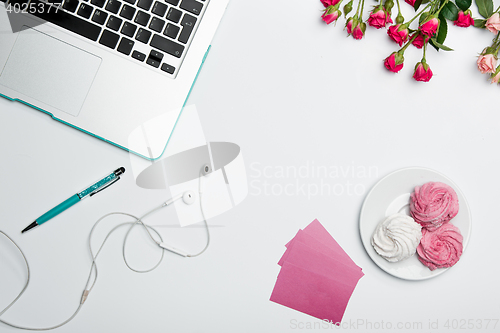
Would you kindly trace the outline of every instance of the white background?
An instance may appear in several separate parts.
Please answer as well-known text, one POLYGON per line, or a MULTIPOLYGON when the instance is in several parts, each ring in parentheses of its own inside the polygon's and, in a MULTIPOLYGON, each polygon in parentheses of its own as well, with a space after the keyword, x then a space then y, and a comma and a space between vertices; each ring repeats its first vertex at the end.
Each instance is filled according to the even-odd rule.
MULTIPOLYGON (((410 46, 405 55, 405 66, 398 75, 384 69, 382 60, 397 48, 382 31, 367 27, 367 37, 360 42, 346 37, 342 21, 335 27, 320 22, 322 6, 319 1, 251 1, 233 0, 228 8, 188 103, 197 107, 208 140, 234 142, 241 146, 247 169, 251 193, 238 207, 210 221, 213 242, 207 252, 198 258, 186 259, 167 254, 159 269, 145 275, 128 271, 120 256, 124 229, 112 236, 99 259, 100 277, 79 315, 59 332, 272 332, 299 331, 294 325, 312 325, 319 320, 269 301, 279 268, 277 264, 287 242, 301 229, 317 217, 365 273, 345 310, 343 331, 360 332, 390 324, 417 325, 413 332, 500 331, 500 323, 485 330, 486 319, 500 319, 499 261, 500 245, 500 223, 497 211, 500 184, 498 144, 500 140, 498 100, 500 87, 492 85, 475 68, 476 55, 491 42, 493 34, 472 28, 450 27, 446 44, 456 50, 448 53, 429 50, 427 60, 436 76, 428 83, 417 83, 410 76, 422 52, 410 46), (411 282, 392 277, 377 267, 366 254, 358 233, 358 215, 366 192, 382 177, 396 169, 418 165, 437 170, 455 181, 468 199, 473 217, 471 241, 459 263, 446 273, 427 281, 411 282), (319 177, 276 174, 282 168, 312 170, 320 166, 342 170, 378 170, 366 176, 348 173, 322 180, 345 190, 343 194, 314 193, 314 185, 321 184, 319 177), (312 190, 284 194, 279 191, 288 184, 301 184, 312 190), (470 321, 476 329, 453 329, 453 325, 470 321), (275 191, 266 194, 264 181, 275 191), (356 184, 359 194, 347 191, 356 184)), ((167 192, 139 189, 131 173, 126 173, 120 182, 96 197, 85 201, 32 232, 23 235, 19 232, 43 212, 114 168, 130 165, 129 153, 54 121, 48 116, 20 104, 0 99, 0 228, 17 240, 31 262, 32 280, 27 293, 2 319, 28 326, 50 326, 66 319, 78 304, 90 263, 86 242, 92 223, 105 213, 118 210, 140 215, 170 196, 167 192)), ((0 309, 7 305, 23 286, 26 275, 21 259, 10 244, 0 239, 0 309)), ((163 224, 162 235, 174 245, 194 251, 203 247, 205 238, 203 228, 176 229, 172 212, 165 211, 152 217, 151 224, 163 224)), ((131 239, 131 264, 143 269, 153 264, 160 253, 154 247, 141 243, 145 236, 138 230, 131 239)), ((412 8, 402 2, 407 20, 412 8)), ((0 324, 0 332, 16 331, 0 324)), ((106 234, 104 226, 97 236, 106 234)))

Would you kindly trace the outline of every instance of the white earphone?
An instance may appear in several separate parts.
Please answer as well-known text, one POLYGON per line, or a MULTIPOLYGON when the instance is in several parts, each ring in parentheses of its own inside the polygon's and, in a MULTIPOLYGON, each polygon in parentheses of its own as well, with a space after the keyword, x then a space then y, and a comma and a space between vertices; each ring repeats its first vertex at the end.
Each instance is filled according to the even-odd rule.
MULTIPOLYGON (((150 211, 139 217, 126 213, 117 212, 106 214, 96 221, 90 232, 88 244, 92 259, 92 263, 89 275, 82 295, 77 308, 73 315, 63 322, 54 326, 42 328, 37 328, 25 327, 7 322, 0 318, 0 323, 16 328, 28 330, 34 330, 38 331, 55 329, 64 325, 72 320, 78 313, 85 302, 89 294, 97 280, 97 265, 96 260, 104 245, 111 233, 122 226, 127 225, 131 226, 126 234, 123 245, 123 258, 128 268, 136 272, 142 273, 151 271, 158 267, 163 258, 164 252, 162 250, 162 255, 158 263, 153 267, 147 270, 140 271, 133 268, 129 265, 125 256, 125 245, 130 231, 138 224, 143 226, 152 240, 162 249, 184 257, 195 257, 201 255, 208 247, 210 243, 210 235, 205 215, 203 210, 202 197, 203 187, 201 175, 205 176, 209 176, 212 171, 210 164, 206 164, 200 169, 199 186, 199 203, 207 233, 207 242, 204 248, 199 252, 195 254, 188 254, 187 252, 165 244, 159 232, 151 226, 147 225, 143 222, 144 218, 154 212, 164 207, 168 206, 181 199, 187 205, 191 205, 196 202, 197 196, 195 191, 189 190, 181 194, 174 196, 150 211), (111 215, 124 215, 135 219, 135 221, 122 223, 116 226, 110 231, 101 244, 98 251, 94 254, 91 244, 92 236, 95 228, 102 220, 111 215), (161 241, 157 241, 152 235, 150 230, 154 232, 161 241), (94 276, 93 281, 90 279, 94 276)), ((30 280, 30 271, 27 259, 19 246, 6 234, 0 230, 0 234, 4 236, 18 248, 26 264, 28 276, 25 286, 15 299, 5 308, 0 310, 0 316, 4 314, 21 296, 27 288, 30 280)))

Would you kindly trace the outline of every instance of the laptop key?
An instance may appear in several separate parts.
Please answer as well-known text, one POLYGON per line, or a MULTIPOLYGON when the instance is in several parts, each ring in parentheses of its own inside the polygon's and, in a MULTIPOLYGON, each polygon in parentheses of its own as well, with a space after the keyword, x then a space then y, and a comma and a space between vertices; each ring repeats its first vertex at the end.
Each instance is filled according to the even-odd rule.
POLYGON ((127 22, 125 22, 122 28, 121 33, 129 37, 133 37, 137 29, 137 26, 131 23, 127 22))
POLYGON ((123 0, 130 4, 134 5, 136 1, 137 0, 123 0))
POLYGON ((135 43, 135 42, 131 40, 124 37, 121 40, 119 45, 118 46, 117 51, 124 54, 128 56, 131 52, 135 43))
POLYGON ((148 14, 142 11, 139 11, 137 14, 135 19, 134 22, 139 24, 143 26, 145 26, 147 25, 149 20, 151 16, 148 14))
POLYGON ((162 63, 161 70, 170 74, 173 74, 175 71, 175 67, 172 66, 166 63, 164 63, 163 65, 162 63))
POLYGON ((149 11, 153 2, 153 0, 140 0, 137 2, 137 6, 147 11, 149 11))
POLYGON ((168 6, 164 4, 157 1, 156 1, 153 7, 152 12, 152 13, 161 17, 163 17, 165 14, 168 7, 168 6))
POLYGON ((114 13, 112 14, 117 14, 122 4, 122 3, 116 0, 109 0, 105 8, 108 11, 114 13))
POLYGON ((134 17, 136 10, 135 8, 128 5, 124 5, 120 13, 120 16, 126 19, 130 20, 134 17))
POLYGON ((153 17, 149 26, 150 29, 155 31, 158 32, 162 32, 163 28, 165 25, 165 21, 162 20, 156 17, 153 17))
POLYGON ((51 8, 50 12, 48 9, 49 5, 43 3, 38 0, 32 0, 31 3, 36 5, 39 9, 42 8, 45 10, 38 10, 31 14, 43 20, 51 23, 77 34, 94 41, 97 41, 102 29, 100 27, 68 13, 60 10, 56 12, 51 8))
POLYGON ((154 50, 152 50, 146 62, 148 64, 156 68, 158 68, 159 67, 164 55, 161 53, 154 50))
POLYGON ((198 15, 200 14, 203 7, 203 4, 195 0, 182 0, 180 7, 180 8, 190 12, 193 14, 198 15))
POLYGON ((82 3, 77 13, 78 15, 88 19, 90 18, 93 10, 93 7, 87 4, 82 3))
POLYGON ((119 18, 114 16, 110 16, 106 25, 106 27, 112 30, 117 31, 119 30, 123 20, 119 18))
POLYGON ((183 43, 187 43, 192 32, 194 28, 194 26, 197 20, 196 18, 188 14, 185 14, 180 24, 184 27, 183 28, 178 40, 183 43))
POLYGON ((142 62, 146 59, 146 55, 140 52, 136 51, 135 50, 132 54, 132 56, 133 58, 142 62))
POLYGON ((147 30, 140 28, 138 31, 135 39, 141 42, 146 44, 148 43, 151 36, 151 32, 147 30))
POLYGON ((176 23, 178 23, 179 22, 182 15, 182 12, 174 8, 171 8, 167 14, 167 19, 176 23))
POLYGON ((91 4, 101 8, 104 6, 105 2, 105 0, 91 0, 91 4))
POLYGON ((166 28, 164 32, 164 35, 173 39, 176 39, 178 34, 180 30, 180 27, 170 23, 168 23, 166 28))
POLYGON ((159 35, 155 34, 152 39, 150 45, 155 48, 172 55, 178 58, 180 58, 185 48, 185 47, 177 43, 163 37, 159 35))
POLYGON ((120 36, 108 30, 104 30, 99 41, 99 43, 113 49, 115 48, 120 38, 120 36))
POLYGON ((177 6, 179 2, 179 0, 166 0, 166 2, 172 4, 173 6, 177 6))
POLYGON ((108 16, 108 14, 100 10, 96 9, 93 16, 92 17, 92 21, 99 24, 104 24, 108 16))
POLYGON ((63 5, 62 8, 70 12, 72 12, 74 13, 78 7, 79 3, 79 1, 77 0, 66 0, 63 5))

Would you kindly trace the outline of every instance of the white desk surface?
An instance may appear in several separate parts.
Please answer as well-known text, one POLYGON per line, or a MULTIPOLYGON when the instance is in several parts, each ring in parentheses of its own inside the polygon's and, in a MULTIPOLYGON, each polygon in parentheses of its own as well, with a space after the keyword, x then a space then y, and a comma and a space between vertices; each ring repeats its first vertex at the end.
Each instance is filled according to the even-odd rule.
MULTIPOLYGON (((317 217, 366 274, 360 281, 345 312, 343 331, 384 331, 380 325, 402 323, 408 332, 500 331, 500 323, 486 327, 486 320, 500 320, 500 241, 500 219, 497 215, 500 183, 498 145, 500 141, 499 87, 490 85, 475 67, 475 57, 491 40, 492 35, 478 29, 450 27, 447 44, 457 51, 448 53, 429 50, 427 59, 436 76, 428 83, 417 83, 411 78, 413 66, 422 56, 414 47, 407 50, 405 67, 399 75, 387 72, 381 61, 397 48, 383 32, 367 27, 367 38, 359 42, 345 36, 341 21, 336 28, 320 22, 320 1, 232 1, 213 41, 213 47, 188 102, 197 106, 207 139, 240 144, 249 175, 250 194, 238 207, 209 221, 213 243, 204 255, 189 260, 168 254, 159 269, 145 275, 128 271, 120 256, 124 229, 111 238, 99 259, 99 281, 78 316, 59 332, 271 332, 304 331, 319 320, 269 301, 279 269, 277 262, 294 234, 317 217), (427 281, 409 282, 387 275, 370 260, 361 243, 358 230, 358 215, 367 191, 383 176, 401 167, 422 166, 440 171, 458 184, 469 202, 473 217, 471 241, 459 263, 446 273, 427 281), (340 195, 319 195, 307 190, 308 184, 321 184, 321 179, 310 175, 296 179, 274 173, 281 168, 314 168, 319 166, 376 170, 363 178, 351 173, 323 180, 329 184, 341 184, 346 191, 340 195), (277 193, 281 187, 298 184, 307 188, 288 195, 277 193), (476 330, 459 328, 472 322, 476 330)), ((141 214, 167 198, 165 192, 139 189, 130 174, 125 174, 121 182, 93 199, 81 203, 35 231, 23 235, 19 232, 40 214, 95 177, 119 166, 130 166, 129 153, 59 123, 26 106, 0 99, 0 229, 11 235, 25 251, 32 268, 32 280, 26 294, 2 319, 28 326, 49 326, 65 320, 76 308, 90 263, 86 242, 92 223, 107 212, 119 211, 141 214)), ((22 289, 26 275, 21 259, 7 242, 0 239, 0 309, 22 289)), ((174 244, 196 250, 204 245, 204 229, 164 227, 161 234, 174 244)), ((138 231, 130 246, 132 265, 145 268, 156 260, 159 251, 151 246, 139 246, 143 235, 138 231)), ((170 217, 172 213, 165 212, 153 217, 151 222, 159 224, 170 217)), ((0 324, 0 332, 16 331, 0 324)))

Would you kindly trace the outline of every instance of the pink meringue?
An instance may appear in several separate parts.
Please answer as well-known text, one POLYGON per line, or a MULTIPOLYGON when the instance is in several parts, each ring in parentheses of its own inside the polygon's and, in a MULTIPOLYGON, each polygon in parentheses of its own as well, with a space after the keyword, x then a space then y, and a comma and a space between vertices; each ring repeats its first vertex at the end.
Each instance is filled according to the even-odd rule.
POLYGON ((420 243, 417 248, 418 259, 431 270, 435 270, 437 268, 444 268, 453 266, 457 263, 463 251, 463 237, 457 227, 451 223, 447 223, 434 231, 430 231, 426 229, 422 228, 422 237, 420 243))
POLYGON ((459 208, 458 198, 456 192, 449 186, 443 183, 437 182, 429 182, 421 186, 416 186, 414 191, 411 195, 410 202, 410 212, 415 221, 430 231, 434 231, 457 215, 459 208))

